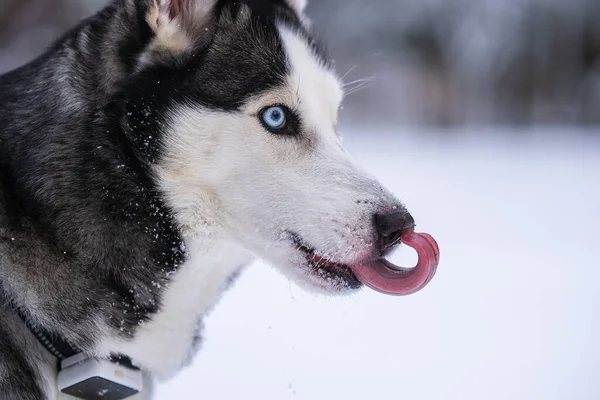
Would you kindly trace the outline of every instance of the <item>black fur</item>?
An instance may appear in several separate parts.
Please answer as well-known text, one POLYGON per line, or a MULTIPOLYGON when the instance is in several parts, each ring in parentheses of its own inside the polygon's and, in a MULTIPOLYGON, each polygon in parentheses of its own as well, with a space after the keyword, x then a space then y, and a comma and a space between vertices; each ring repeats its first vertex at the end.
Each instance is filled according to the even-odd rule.
POLYGON ((0 354, 3 359, 1 365, 10 367, 7 372, 0 380, 0 399, 4 399, 35 400, 45 398, 42 389, 38 383, 39 377, 34 365, 33 367, 24 356, 25 349, 18 347, 14 342, 12 336, 5 332, 5 328, 0 326, 0 354))
MULTIPOLYGON (((294 12, 281 0, 219 1, 215 11, 211 41, 189 53, 162 57, 137 70, 138 59, 152 40, 152 31, 146 22, 147 5, 144 1, 118 0, 70 32, 45 54, 30 64, 0 77, 0 290, 3 297, 18 306, 31 321, 64 338, 85 351, 93 351, 98 325, 108 325, 114 334, 129 338, 135 336, 136 328, 160 308, 162 289, 186 257, 181 235, 148 170, 161 156, 162 124, 173 105, 183 103, 224 110, 236 110, 250 96, 280 84, 289 68, 274 24, 280 21, 307 35, 294 12), (236 18, 241 3, 249 5, 253 16, 245 22, 236 18)), ((1 326, 14 320, 0 322, 0 370, 9 369, 8 379, 0 373, 0 399, 16 391, 25 399, 44 399, 33 375, 35 370, 11 343, 1 326)), ((1 316, 6 315, 10 306, 3 302, 1 316)))

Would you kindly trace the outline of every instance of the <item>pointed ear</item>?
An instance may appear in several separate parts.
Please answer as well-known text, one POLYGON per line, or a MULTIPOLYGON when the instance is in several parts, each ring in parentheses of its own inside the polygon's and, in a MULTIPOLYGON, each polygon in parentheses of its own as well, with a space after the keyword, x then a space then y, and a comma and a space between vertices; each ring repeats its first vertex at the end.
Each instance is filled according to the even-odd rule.
POLYGON ((186 51, 210 41, 210 29, 214 23, 213 18, 213 11, 216 0, 150 0, 146 19, 155 35, 153 46, 155 50, 178 52, 186 51))
POLYGON ((287 2, 291 8, 292 7, 298 14, 299 15, 303 15, 306 7, 307 5, 307 0, 287 0, 287 2))
POLYGON ((299 18, 303 23, 306 27, 310 27, 311 23, 310 19, 306 16, 305 11, 306 7, 308 3, 308 0, 286 0, 287 4, 296 12, 299 18))

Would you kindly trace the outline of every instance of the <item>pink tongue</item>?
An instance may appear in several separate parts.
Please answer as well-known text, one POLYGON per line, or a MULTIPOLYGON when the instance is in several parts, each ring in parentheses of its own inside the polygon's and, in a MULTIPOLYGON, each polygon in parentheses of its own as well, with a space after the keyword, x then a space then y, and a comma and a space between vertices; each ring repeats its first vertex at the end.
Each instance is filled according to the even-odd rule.
POLYGON ((403 243, 415 249, 418 255, 418 260, 417 265, 413 268, 404 268, 396 266, 384 259, 377 260, 364 264, 354 266, 350 266, 353 272, 362 283, 375 290, 386 294, 395 295, 407 295, 415 293, 425 287, 431 280, 435 274, 439 260, 439 248, 433 237, 428 234, 410 231, 401 237, 403 243))

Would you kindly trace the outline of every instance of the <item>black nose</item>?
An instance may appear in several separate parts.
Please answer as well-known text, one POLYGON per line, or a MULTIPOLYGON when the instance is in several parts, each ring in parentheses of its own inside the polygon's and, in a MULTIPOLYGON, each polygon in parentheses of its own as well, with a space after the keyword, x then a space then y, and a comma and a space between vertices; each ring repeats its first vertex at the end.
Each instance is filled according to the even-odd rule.
POLYGON ((403 234, 416 226, 413 218, 407 211, 401 211, 399 212, 394 212, 382 214, 375 214, 374 220, 376 231, 379 237, 379 242, 382 248, 386 249, 397 244, 403 234))

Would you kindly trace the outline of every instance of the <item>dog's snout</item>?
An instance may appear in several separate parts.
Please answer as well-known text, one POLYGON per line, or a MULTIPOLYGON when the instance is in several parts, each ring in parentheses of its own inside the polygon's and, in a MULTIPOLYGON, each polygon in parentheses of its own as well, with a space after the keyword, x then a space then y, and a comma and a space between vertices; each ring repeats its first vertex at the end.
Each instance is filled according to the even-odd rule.
POLYGON ((374 215, 374 222, 380 245, 381 245, 382 249, 386 249, 398 243, 402 235, 415 227, 415 222, 412 216, 406 211, 394 211, 394 212, 379 214, 380 213, 374 215))

